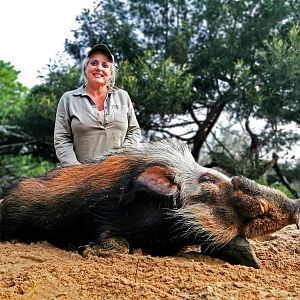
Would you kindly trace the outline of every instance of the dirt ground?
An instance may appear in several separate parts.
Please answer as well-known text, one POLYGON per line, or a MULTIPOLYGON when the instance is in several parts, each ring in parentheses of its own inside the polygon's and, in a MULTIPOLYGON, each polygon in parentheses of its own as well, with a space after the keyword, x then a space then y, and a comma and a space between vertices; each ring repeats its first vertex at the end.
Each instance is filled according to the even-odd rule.
POLYGON ((300 299, 299 269, 300 265, 300 231, 291 226, 259 241, 251 241, 258 257, 261 262, 261 268, 257 269, 240 266, 233 266, 220 260, 211 258, 191 252, 185 257, 157 257, 143 256, 137 253, 133 255, 117 253, 113 251, 105 251, 87 250, 82 257, 79 253, 69 252, 56 248, 45 242, 28 245, 24 244, 0 243, 0 299, 97 299, 208 299, 212 300, 223 299, 300 299))

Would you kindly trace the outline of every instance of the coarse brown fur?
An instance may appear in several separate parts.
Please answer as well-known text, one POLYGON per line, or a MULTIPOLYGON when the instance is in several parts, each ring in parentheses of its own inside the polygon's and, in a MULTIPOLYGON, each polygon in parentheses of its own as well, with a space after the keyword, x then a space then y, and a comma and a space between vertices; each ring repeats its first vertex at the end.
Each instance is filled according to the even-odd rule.
POLYGON ((0 237, 5 240, 14 239, 29 241, 45 239, 61 247, 71 243, 78 245, 92 241, 101 243, 101 237, 108 232, 113 236, 119 236, 128 240, 133 246, 144 248, 147 252, 160 254, 177 252, 184 245, 207 243, 218 245, 224 245, 239 236, 251 238, 275 231, 285 226, 299 221, 299 202, 293 202, 279 192, 257 184, 250 180, 242 177, 235 177, 231 179, 215 170, 202 167, 196 163, 187 147, 182 143, 167 141, 141 145, 141 148, 123 149, 109 153, 90 163, 58 169, 38 178, 24 180, 4 197, 0 207, 2 218, 0 224, 0 237))

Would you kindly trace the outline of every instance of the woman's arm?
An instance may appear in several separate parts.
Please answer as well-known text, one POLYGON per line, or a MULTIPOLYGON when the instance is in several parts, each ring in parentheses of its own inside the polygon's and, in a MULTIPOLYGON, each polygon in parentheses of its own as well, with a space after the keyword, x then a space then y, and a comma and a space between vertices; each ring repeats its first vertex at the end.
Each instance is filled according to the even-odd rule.
POLYGON ((141 136, 141 130, 138 123, 134 110, 133 105, 130 98, 128 94, 129 107, 127 116, 128 118, 128 127, 124 142, 123 141, 122 147, 130 146, 132 145, 136 145, 140 142, 141 136))
POLYGON ((66 105, 67 99, 63 95, 58 104, 56 116, 55 126, 54 133, 54 145, 57 156, 63 166, 73 165, 76 164, 80 164, 78 160, 74 151, 73 139, 72 135, 70 117, 66 105))

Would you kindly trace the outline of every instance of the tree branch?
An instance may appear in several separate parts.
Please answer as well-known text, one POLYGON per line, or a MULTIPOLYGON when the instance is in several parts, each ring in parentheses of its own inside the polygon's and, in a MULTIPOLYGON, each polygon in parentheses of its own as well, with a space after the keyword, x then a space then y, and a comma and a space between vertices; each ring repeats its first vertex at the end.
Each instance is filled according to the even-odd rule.
POLYGON ((233 154, 227 149, 227 148, 216 136, 212 130, 211 133, 214 138, 217 142, 228 154, 233 160, 234 158, 233 154))
MULTIPOLYGON (((277 159, 273 165, 273 168, 278 177, 280 181, 291 193, 291 194, 297 198, 299 198, 299 195, 297 191, 291 187, 291 186, 283 174, 278 164, 277 159)), ((274 156, 278 158, 277 154, 274 153, 273 156, 274 158, 274 156)))

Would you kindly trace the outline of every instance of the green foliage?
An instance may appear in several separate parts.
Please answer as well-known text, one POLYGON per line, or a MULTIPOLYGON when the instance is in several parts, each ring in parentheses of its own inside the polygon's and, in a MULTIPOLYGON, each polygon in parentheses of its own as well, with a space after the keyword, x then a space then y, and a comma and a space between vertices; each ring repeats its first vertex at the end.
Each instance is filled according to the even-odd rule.
POLYGON ((234 152, 234 155, 231 155, 223 151, 211 151, 210 158, 216 165, 220 167, 232 176, 241 175, 251 179, 256 179, 263 175, 268 169, 272 167, 272 166, 268 160, 260 160, 259 162, 255 162, 251 156, 246 152, 244 147, 244 151, 234 152))
POLYGON ((44 83, 33 87, 26 95, 22 93, 27 90, 22 88, 20 84, 11 84, 12 81, 17 79, 17 72, 10 68, 8 73, 11 77, 6 78, 5 84, 8 83, 7 86, 3 84, 3 89, 9 97, 0 99, 2 102, 5 114, 3 114, 0 130, 1 141, 0 146, 0 188, 6 186, 22 177, 28 177, 40 175, 54 167, 57 161, 53 147, 53 131, 57 104, 61 96, 65 91, 73 89, 77 87, 79 83, 79 69, 62 65, 52 65, 48 74, 44 79, 44 83))
POLYGON ((15 70, 11 64, 0 60, 0 104, 1 108, 0 113, 0 124, 4 125, 14 119, 15 115, 19 113, 22 109, 24 105, 24 96, 27 90, 24 86, 20 85, 22 84, 17 81, 18 74, 19 72, 15 70))
POLYGON ((15 156, 9 155, 5 155, 1 157, 0 180, 0 195, 1 193, 1 189, 8 187, 13 183, 17 181, 22 178, 31 177, 36 177, 40 176, 56 167, 56 164, 54 164, 32 156, 33 155, 23 155, 15 156))
POLYGON ((8 181, 5 179, 6 171, 6 166, 10 164, 4 157, 6 153, 10 153, 11 150, 18 152, 19 148, 22 143, 18 143, 23 140, 23 134, 20 134, 20 129, 15 123, 15 119, 25 106, 25 97, 27 89, 24 87, 17 81, 18 77, 18 73, 10 63, 6 63, 0 59, 0 104, 1 108, 0 113, 0 176, 0 183, 8 181))
POLYGON ((149 118, 149 116, 157 114, 163 119, 164 117, 172 118, 175 114, 182 113, 190 101, 191 87, 193 80, 192 76, 187 73, 187 68, 185 65, 181 66, 175 64, 171 58, 162 61, 155 59, 151 51, 147 51, 143 57, 139 58, 136 62, 132 63, 125 61, 120 64, 121 70, 118 79, 118 83, 129 92, 137 108, 140 124, 144 128, 149 128, 153 127, 153 118, 149 118))
POLYGON ((10 168, 10 173, 16 177, 20 177, 24 176, 25 173, 27 177, 36 177, 41 175, 51 170, 55 167, 55 164, 32 157, 32 155, 25 155, 23 156, 13 157, 5 156, 4 159, 9 166, 10 168))
POLYGON ((85 9, 76 19, 79 25, 78 29, 74 31, 74 41, 67 39, 65 43, 66 50, 79 64, 85 56, 86 52, 86 48, 89 48, 99 43, 104 43, 109 46, 113 46, 115 56, 117 60, 126 58, 130 61, 143 54, 138 44, 137 33, 132 23, 131 17, 129 14, 128 7, 123 0, 106 0, 95 1, 93 10, 85 9))
POLYGON ((277 32, 272 38, 264 40, 264 49, 260 50, 257 55, 258 64, 255 66, 256 72, 251 74, 249 70, 241 60, 236 65, 236 69, 239 71, 240 79, 239 85, 243 87, 244 91, 243 107, 245 108, 244 113, 248 114, 252 113, 255 117, 265 118, 273 124, 285 124, 293 121, 300 124, 300 101, 298 100, 300 95, 300 68, 299 64, 300 56, 300 30, 295 24, 287 34, 286 38, 282 38, 277 32))
POLYGON ((281 184, 277 182, 273 184, 272 183, 271 187, 276 189, 284 193, 285 195, 291 199, 295 198, 291 192, 284 186, 281 184))
POLYGON ((299 99, 300 95, 300 67, 299 63, 300 59, 300 28, 294 25, 289 32, 286 39, 282 39, 277 35, 270 41, 266 41, 267 53, 263 55, 263 59, 266 64, 265 69, 264 84, 261 88, 260 93, 264 100, 260 113, 264 113, 270 118, 276 119, 278 121, 288 122, 293 121, 299 124, 300 122, 300 103, 299 99))
POLYGON ((77 88, 79 84, 80 70, 74 67, 60 66, 54 65, 51 69, 47 76, 44 79, 44 83, 33 87, 30 91, 26 99, 26 106, 17 119, 17 125, 21 127, 23 131, 34 139, 38 151, 38 155, 47 159, 55 160, 53 145, 53 136, 54 126, 57 104, 60 98, 65 91, 71 90, 77 88))
POLYGON ((299 186, 300 184, 300 159, 298 159, 294 165, 285 165, 284 164, 283 169, 288 180, 292 182, 293 181, 298 182, 299 186))
POLYGON ((280 191, 285 194, 285 195, 291 199, 293 199, 295 198, 293 194, 282 184, 277 181, 270 183, 267 178, 267 176, 265 176, 258 178, 256 181, 260 184, 269 186, 280 191))

